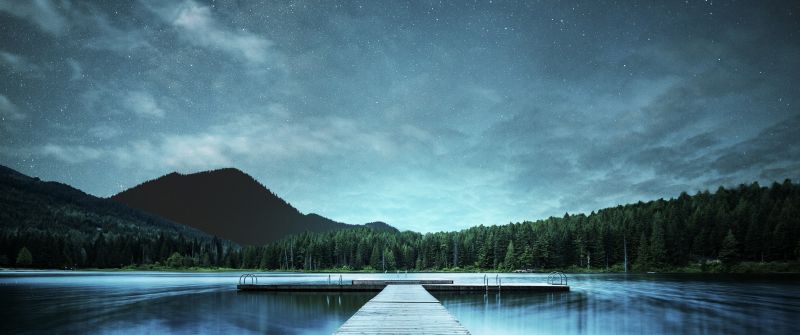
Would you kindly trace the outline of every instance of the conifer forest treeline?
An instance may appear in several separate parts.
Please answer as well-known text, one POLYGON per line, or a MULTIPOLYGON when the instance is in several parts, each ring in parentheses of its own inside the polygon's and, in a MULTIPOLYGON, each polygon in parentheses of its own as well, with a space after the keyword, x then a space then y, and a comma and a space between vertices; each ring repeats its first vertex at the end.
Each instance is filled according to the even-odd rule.
POLYGON ((733 264, 744 261, 763 262, 796 262, 800 256, 800 187, 788 181, 763 187, 755 183, 731 189, 720 188, 713 193, 706 191, 690 195, 683 193, 675 199, 644 202, 603 209, 588 215, 581 214, 496 226, 479 226, 455 232, 428 233, 380 231, 364 228, 294 235, 264 246, 239 246, 231 242, 175 231, 150 231, 144 227, 125 232, 85 229, 80 233, 64 234, 57 229, 46 229, 41 226, 4 228, 0 233, 0 261, 4 265, 36 267, 87 267, 106 268, 154 264, 174 268, 198 266, 274 270, 372 270, 377 271, 414 270, 491 270, 504 271, 519 270, 577 269, 622 271, 626 266, 632 271, 673 269, 693 264, 733 264))

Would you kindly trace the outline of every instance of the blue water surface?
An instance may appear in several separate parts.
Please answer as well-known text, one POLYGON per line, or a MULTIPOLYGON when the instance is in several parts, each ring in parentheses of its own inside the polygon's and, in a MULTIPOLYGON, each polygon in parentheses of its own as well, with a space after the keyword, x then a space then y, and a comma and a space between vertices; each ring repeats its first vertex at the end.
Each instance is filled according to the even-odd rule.
MULTIPOLYGON (((0 318, 3 322, 2 333, 91 333, 136 334, 174 333, 183 334, 331 334, 376 293, 294 293, 238 292, 235 287, 241 273, 89 272, 61 271, 0 271, 0 318)), ((800 275, 581 274, 569 275, 570 293, 433 293, 458 320, 473 334, 800 334, 800 275)), ((472 273, 460 274, 393 273, 389 274, 341 274, 343 282, 361 278, 434 278, 451 279, 458 283, 482 283, 485 274, 493 284, 497 274, 472 273)), ((258 283, 328 283, 329 274, 262 273, 258 283)), ((540 283, 546 281, 547 274, 499 274, 503 283, 540 283)), ((338 282, 340 274, 331 274, 331 282, 338 282)))

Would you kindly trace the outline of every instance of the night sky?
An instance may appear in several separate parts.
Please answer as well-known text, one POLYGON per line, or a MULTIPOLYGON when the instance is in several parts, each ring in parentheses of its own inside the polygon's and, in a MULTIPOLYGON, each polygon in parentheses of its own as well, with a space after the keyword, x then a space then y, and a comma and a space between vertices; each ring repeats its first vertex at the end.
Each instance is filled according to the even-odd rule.
POLYGON ((139 1, 98 4, 91 1, 0 1, 0 163, 26 174, 66 183, 103 198, 172 171, 186 173, 232 166, 247 172, 303 212, 314 212, 348 224, 382 220, 399 228, 427 232, 544 218, 646 200, 757 181, 762 184, 800 178, 800 8, 798 1, 637 1, 404 2, 398 1, 257 3, 241 1, 139 1))

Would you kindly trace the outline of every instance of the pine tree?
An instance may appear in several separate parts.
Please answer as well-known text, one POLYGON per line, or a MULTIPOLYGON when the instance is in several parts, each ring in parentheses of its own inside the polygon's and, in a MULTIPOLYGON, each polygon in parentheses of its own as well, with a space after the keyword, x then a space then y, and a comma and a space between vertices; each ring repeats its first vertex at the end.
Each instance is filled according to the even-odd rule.
POLYGON ((387 270, 392 270, 396 268, 396 258, 394 252, 390 249, 387 248, 384 252, 385 256, 385 261, 387 270))
POLYGON ((650 249, 648 246, 647 239, 644 232, 641 235, 639 246, 637 252, 637 259, 636 264, 640 269, 645 270, 650 267, 650 255, 649 257, 650 249))
MULTIPOLYGON (((649 259, 652 264, 650 265, 657 267, 663 267, 665 263, 666 259, 665 235, 663 225, 660 219, 654 222, 653 228, 650 241, 650 248, 649 259)), ((659 214, 656 218, 660 218, 659 214)))
POLYGON ((518 266, 515 252, 514 247, 513 241, 510 241, 506 249, 506 254, 504 260, 504 266, 505 270, 510 271, 516 270, 518 266))
POLYGON ((16 260, 16 264, 19 266, 30 266, 33 262, 33 258, 31 252, 26 248, 28 247, 23 247, 19 252, 16 260))
POLYGON ((530 246, 526 246, 522 255, 519 260, 519 266, 525 269, 529 269, 532 267, 533 259, 533 255, 532 250, 530 246))
POLYGON ((738 242, 730 229, 722 242, 721 248, 719 254, 719 258, 722 263, 728 266, 733 264, 739 260, 738 242))
POLYGON ((383 259, 381 250, 377 244, 373 247, 373 248, 372 252, 370 256, 370 263, 369 265, 374 269, 381 269, 381 263, 382 259, 383 259))

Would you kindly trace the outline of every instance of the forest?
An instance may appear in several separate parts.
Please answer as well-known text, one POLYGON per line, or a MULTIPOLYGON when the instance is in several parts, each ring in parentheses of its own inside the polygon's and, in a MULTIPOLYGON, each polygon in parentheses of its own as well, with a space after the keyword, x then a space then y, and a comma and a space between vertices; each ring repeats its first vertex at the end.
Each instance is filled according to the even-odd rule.
POLYGON ((456 232, 421 234, 408 231, 394 234, 356 230, 294 236, 262 247, 246 247, 243 251, 242 266, 247 268, 311 270, 333 268, 386 270, 438 270, 447 269, 512 271, 517 270, 577 269, 623 271, 627 265, 631 271, 671 270, 694 264, 719 264, 726 266, 744 261, 761 262, 796 262, 800 256, 800 187, 787 180, 767 188, 754 183, 733 189, 720 188, 714 193, 703 191, 691 196, 684 192, 674 199, 650 201, 603 209, 589 214, 566 215, 532 222, 513 223, 499 226, 479 226, 456 232))
POLYGON ((220 239, 197 230, 108 200, 89 195, 67 185, 55 182, 46 182, 26 176, 6 167, 0 166, 0 266, 10 266, 28 268, 117 268, 132 265, 156 264, 171 267, 198 266, 230 266, 240 263, 230 258, 238 255, 239 246, 232 242, 220 239))
POLYGON ((705 191, 691 195, 684 193, 673 199, 642 202, 603 209, 589 214, 566 214, 537 221, 473 227, 462 231, 430 233, 379 231, 363 228, 294 235, 266 245, 242 247, 220 239, 174 232, 123 234, 95 230, 79 234, 65 234, 39 227, 5 227, 0 233, 0 260, 3 265, 38 267, 118 268, 128 266, 154 265, 172 268, 197 267, 217 267, 271 270, 342 271, 431 271, 525 270, 540 271, 557 269, 573 271, 668 271, 690 266, 715 266, 723 268, 744 262, 783 262, 796 264, 800 256, 800 187, 788 180, 766 187, 754 183, 730 189, 720 187, 713 193, 705 191))

